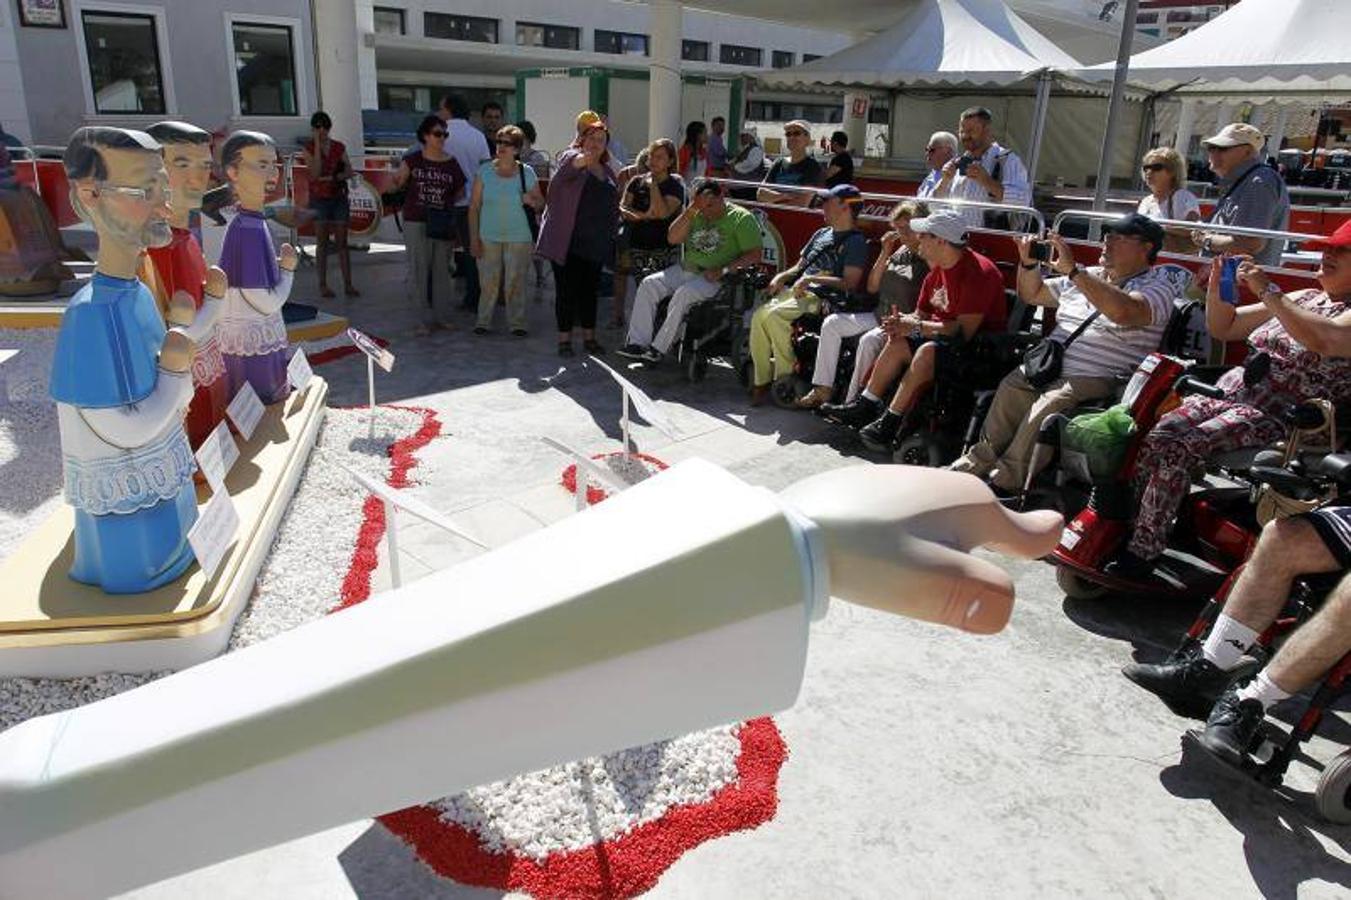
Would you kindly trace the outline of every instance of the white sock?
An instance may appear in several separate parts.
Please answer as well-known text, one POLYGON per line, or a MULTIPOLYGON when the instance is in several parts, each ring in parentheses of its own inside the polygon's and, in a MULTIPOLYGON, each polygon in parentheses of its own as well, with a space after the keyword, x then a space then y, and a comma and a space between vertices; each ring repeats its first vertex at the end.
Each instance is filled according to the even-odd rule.
POLYGON ((881 398, 865 388, 861 394, 865 399, 870 400, 876 403, 881 403, 881 398))
POLYGON ((1202 650, 1203 656, 1219 668, 1226 671, 1234 668, 1257 637, 1259 633, 1224 613, 1220 613, 1204 643, 1202 650))
POLYGON ((1264 669, 1248 684, 1239 690, 1237 695, 1239 700, 1258 700, 1262 705, 1264 711, 1268 709, 1274 704, 1289 697, 1290 693, 1284 690, 1268 677, 1267 673, 1264 669))

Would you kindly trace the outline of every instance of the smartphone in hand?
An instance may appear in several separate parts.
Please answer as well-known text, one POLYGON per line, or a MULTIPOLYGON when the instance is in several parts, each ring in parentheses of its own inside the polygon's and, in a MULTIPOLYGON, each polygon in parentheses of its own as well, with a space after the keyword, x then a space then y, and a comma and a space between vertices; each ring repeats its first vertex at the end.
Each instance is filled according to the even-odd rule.
POLYGON ((1219 296, 1222 301, 1230 305, 1238 305, 1238 288, 1236 275, 1238 267, 1241 261, 1239 257, 1225 257, 1221 263, 1219 287, 1219 296))

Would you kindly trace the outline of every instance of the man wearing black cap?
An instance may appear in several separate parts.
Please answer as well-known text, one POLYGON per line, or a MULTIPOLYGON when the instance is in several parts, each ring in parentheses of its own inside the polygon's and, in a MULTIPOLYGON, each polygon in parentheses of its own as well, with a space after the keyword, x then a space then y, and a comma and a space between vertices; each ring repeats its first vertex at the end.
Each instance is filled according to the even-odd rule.
POLYGON ((1019 237, 1020 267, 1017 280, 1017 294, 1025 303, 1056 308, 1056 327, 1050 338, 1065 346, 1060 376, 1040 389, 1030 384, 1021 366, 1002 379, 984 424, 980 440, 950 468, 989 478, 997 494, 1022 491, 1041 422, 1049 415, 1111 394, 1117 378, 1131 374, 1145 355, 1157 349, 1180 287, 1163 269, 1153 264, 1164 243, 1164 229, 1148 217, 1132 213, 1106 226, 1099 267, 1079 267, 1067 243, 1057 233, 1047 236, 1052 251, 1048 265, 1056 277, 1043 279, 1042 264, 1032 258, 1035 237, 1019 237))

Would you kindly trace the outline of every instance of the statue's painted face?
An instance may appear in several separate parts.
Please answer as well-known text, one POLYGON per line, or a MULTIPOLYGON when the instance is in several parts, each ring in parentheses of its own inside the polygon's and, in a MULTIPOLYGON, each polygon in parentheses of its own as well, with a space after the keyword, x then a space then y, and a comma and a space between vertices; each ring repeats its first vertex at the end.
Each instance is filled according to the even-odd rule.
POLYGON ((163 148, 163 157, 172 194, 170 204, 176 214, 184 214, 201 206, 203 196, 209 187, 212 168, 212 157, 209 144, 167 143, 163 148))
POLYGON ((92 182, 90 191, 81 193, 81 200, 102 242, 111 242, 137 249, 165 246, 171 241, 171 233, 168 220, 170 192, 168 178, 160 153, 136 149, 98 148, 108 172, 105 180, 92 182))
POLYGON ((263 144, 246 146, 241 150, 236 161, 227 167, 227 175, 231 180, 236 194, 242 206, 252 209, 261 209, 265 202, 267 193, 277 185, 279 172, 275 147, 263 144))

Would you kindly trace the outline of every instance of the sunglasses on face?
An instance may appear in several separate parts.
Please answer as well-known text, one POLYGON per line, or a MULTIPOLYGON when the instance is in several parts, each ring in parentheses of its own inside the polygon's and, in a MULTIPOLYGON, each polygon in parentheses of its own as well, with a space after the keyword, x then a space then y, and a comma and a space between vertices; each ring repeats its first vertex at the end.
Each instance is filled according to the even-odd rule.
POLYGON ((447 136, 448 132, 441 130, 433 130, 427 133, 430 137, 444 138, 447 136))
POLYGON ((803 137, 808 136, 806 132, 798 130, 794 130, 790 131, 786 131, 785 134, 786 137, 803 137))
POLYGON ((1143 172, 1157 172, 1166 170, 1169 167, 1165 164, 1159 163, 1148 163, 1141 166, 1143 172))
POLYGON ((505 147, 518 148, 521 146, 518 142, 507 140, 497 140, 495 143, 497 147, 505 147))

